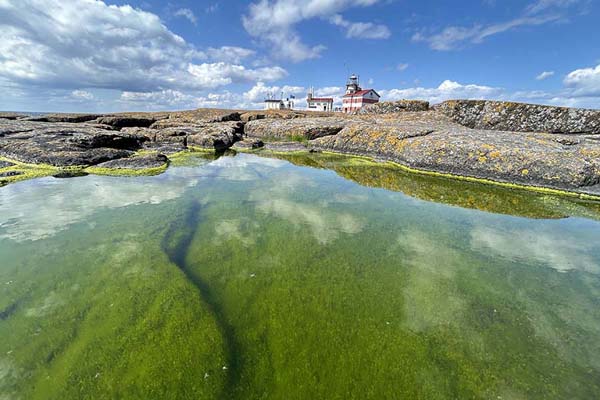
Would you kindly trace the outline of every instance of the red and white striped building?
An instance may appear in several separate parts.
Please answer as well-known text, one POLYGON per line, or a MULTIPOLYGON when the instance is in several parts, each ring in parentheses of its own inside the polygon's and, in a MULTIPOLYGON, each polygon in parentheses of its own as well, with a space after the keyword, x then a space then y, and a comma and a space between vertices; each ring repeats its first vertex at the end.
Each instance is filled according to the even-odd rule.
POLYGON ((342 111, 345 113, 353 113, 358 111, 363 107, 370 104, 374 104, 379 102, 380 96, 374 89, 362 89, 359 85, 359 81, 357 76, 353 74, 349 79, 346 85, 346 93, 343 97, 342 111))

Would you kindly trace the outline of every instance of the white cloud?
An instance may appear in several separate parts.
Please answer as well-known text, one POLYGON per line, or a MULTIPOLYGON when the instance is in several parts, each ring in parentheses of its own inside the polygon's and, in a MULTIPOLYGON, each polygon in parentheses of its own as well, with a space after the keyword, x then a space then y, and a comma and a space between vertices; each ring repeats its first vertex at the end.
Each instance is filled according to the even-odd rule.
POLYGON ((255 69, 248 69, 241 65, 235 65, 222 62, 217 63, 189 64, 188 68, 188 72, 194 77, 194 81, 198 83, 203 87, 208 88, 214 88, 240 82, 269 81, 277 80, 287 76, 287 72, 282 67, 266 67, 255 69))
POLYGON ((407 63, 399 63, 396 68, 399 71, 405 71, 409 66, 409 64, 407 63))
POLYGON ((503 95, 504 91, 500 88, 471 84, 464 85, 450 80, 445 80, 436 88, 425 88, 421 87, 402 89, 380 90, 379 92, 385 101, 404 99, 418 99, 430 101, 432 103, 437 103, 451 99, 491 99, 498 98, 503 95))
POLYGON ((219 48, 215 48, 209 47, 205 52, 208 57, 212 60, 225 62, 237 64, 241 63, 243 60, 255 55, 257 53, 253 50, 234 46, 223 46, 219 48))
POLYGON ((536 75, 536 80, 542 81, 551 77, 555 74, 554 71, 544 71, 537 76, 536 75))
POLYGON ((91 93, 87 91, 81 90, 75 90, 71 92, 71 97, 72 97, 79 100, 85 100, 89 101, 94 99, 94 95, 91 93))
POLYGON ((415 33, 411 39, 415 42, 426 42, 433 50, 447 51, 459 48, 466 43, 473 43, 478 44, 483 42, 488 37, 521 27, 528 26, 536 26, 565 19, 564 18, 566 9, 581 2, 580 0, 539 0, 526 7, 520 16, 507 21, 491 24, 476 24, 470 27, 458 26, 451 26, 444 28, 441 32, 429 35, 422 31, 415 33))
POLYGON ((600 97, 600 64, 594 67, 579 69, 573 71, 566 76, 564 80, 565 86, 572 89, 574 96, 589 96, 600 97))
POLYGON ((346 31, 346 37, 349 38, 372 39, 386 39, 390 37, 391 33, 388 27, 384 25, 379 25, 372 23, 354 22, 346 21, 341 15, 337 14, 330 18, 330 22, 337 26, 343 27, 346 31))
POLYGON ((188 8, 181 8, 177 10, 176 10, 173 15, 179 17, 183 17, 189 20, 192 24, 197 25, 198 20, 193 11, 188 8))
MULTIPOLYGON (((329 18, 350 7, 363 6, 371 6, 380 0, 308 0, 304 2, 300 2, 293 0, 261 0, 250 5, 248 15, 243 16, 242 20, 245 28, 249 34, 270 46, 274 54, 281 58, 287 59, 296 62, 319 57, 321 52, 326 48, 322 45, 309 46, 303 43, 298 33, 294 27, 302 21, 315 18, 329 18)), ((352 31, 352 35, 366 34, 363 27, 359 26, 352 31)), ((383 33, 380 28, 379 35, 383 33)))
POLYGON ((278 79, 286 75, 285 70, 276 66, 250 69, 236 62, 252 55, 252 51, 236 47, 209 48, 206 52, 201 52, 164 26, 157 15, 127 6, 108 5, 101 1, 81 0, 1 0, 0 5, 0 79, 28 88, 37 87, 72 90, 84 87, 90 89, 113 89, 132 92, 149 92, 167 90, 204 90, 232 83, 278 79), (198 64, 198 60, 208 59, 219 62, 198 64))
POLYGON ((292 95, 303 95, 306 91, 305 87, 293 86, 267 86, 262 82, 258 82, 255 86, 243 94, 245 100, 251 103, 262 103, 267 96, 272 95, 276 97, 280 97, 282 92, 285 97, 292 95))

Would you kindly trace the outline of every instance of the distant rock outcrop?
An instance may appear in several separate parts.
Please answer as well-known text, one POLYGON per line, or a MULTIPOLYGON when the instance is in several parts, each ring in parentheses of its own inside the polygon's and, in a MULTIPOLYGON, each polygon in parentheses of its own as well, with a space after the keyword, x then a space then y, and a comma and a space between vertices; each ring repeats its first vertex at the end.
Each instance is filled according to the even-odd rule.
POLYGON ((429 108, 429 102, 417 100, 397 100, 399 101, 382 102, 369 105, 361 109, 358 113, 359 115, 378 114, 390 114, 400 112, 410 112, 427 111, 429 108))
POLYGON ((474 100, 449 100, 433 107, 437 110, 450 118, 455 122, 470 128, 522 132, 539 132, 573 134, 600 134, 600 110, 591 110, 498 101, 474 100))

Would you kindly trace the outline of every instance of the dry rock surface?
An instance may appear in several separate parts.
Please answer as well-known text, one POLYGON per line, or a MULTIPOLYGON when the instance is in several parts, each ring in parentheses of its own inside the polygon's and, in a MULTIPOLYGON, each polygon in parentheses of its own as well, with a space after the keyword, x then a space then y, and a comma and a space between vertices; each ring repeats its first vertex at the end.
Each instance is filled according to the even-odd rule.
MULTIPOLYGON (((366 156, 395 162, 417 169, 519 184, 552 188, 600 196, 600 111, 500 102, 458 100, 443 103, 430 108, 428 102, 406 101, 383 103, 367 108, 359 115, 349 116, 340 114, 293 111, 251 111, 204 109, 169 113, 85 114, 54 114, 45 116, 29 117, 20 114, 0 113, 0 155, 6 159, 36 164, 50 164, 56 166, 95 166, 112 169, 144 169, 164 166, 169 155, 188 148, 203 148, 219 152, 231 148, 243 151, 328 151, 366 156)), ((0 169, 11 165, 9 161, 1 161, 0 169)))

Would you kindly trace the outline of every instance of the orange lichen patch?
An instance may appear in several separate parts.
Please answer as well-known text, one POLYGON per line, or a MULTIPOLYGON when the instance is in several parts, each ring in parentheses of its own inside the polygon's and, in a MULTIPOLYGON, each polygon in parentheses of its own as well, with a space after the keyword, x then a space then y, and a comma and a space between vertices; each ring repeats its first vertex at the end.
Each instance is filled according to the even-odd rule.
POLYGON ((493 159, 497 159, 497 158, 501 157, 501 153, 498 151, 496 150, 489 153, 488 156, 493 159))
POLYGON ((529 175, 529 170, 527 169, 523 169, 521 172, 522 175, 525 176, 529 175))

